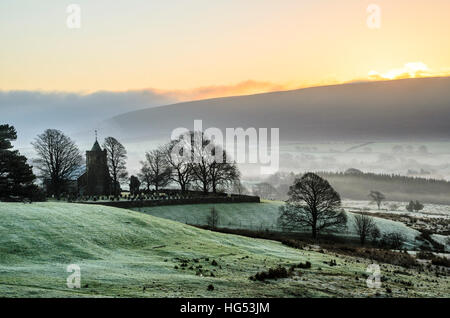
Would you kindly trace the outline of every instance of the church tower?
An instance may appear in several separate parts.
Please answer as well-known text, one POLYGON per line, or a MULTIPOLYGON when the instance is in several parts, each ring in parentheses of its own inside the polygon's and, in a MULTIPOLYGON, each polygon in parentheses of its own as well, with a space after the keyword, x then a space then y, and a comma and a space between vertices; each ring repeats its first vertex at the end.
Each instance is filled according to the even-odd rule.
POLYGON ((110 177, 107 162, 107 150, 102 150, 96 138, 95 142, 91 150, 86 152, 86 171, 78 180, 78 185, 80 194, 87 195, 110 195, 112 190, 112 181, 110 177))

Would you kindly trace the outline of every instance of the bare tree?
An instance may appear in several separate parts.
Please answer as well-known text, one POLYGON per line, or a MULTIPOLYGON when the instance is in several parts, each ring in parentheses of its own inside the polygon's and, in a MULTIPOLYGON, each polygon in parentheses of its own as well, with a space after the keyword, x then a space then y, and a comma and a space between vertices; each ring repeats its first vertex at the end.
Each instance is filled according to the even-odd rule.
POLYGON ((371 239, 372 243, 372 244, 376 244, 380 238, 381 236, 381 232, 377 226, 374 226, 370 234, 371 239))
POLYGON ((212 229, 216 229, 218 225, 219 221, 219 214, 217 210, 213 207, 210 210, 210 214, 208 215, 207 220, 208 227, 212 229))
POLYGON ((393 249, 401 249, 403 246, 406 240, 405 236, 402 233, 398 232, 393 232, 391 233, 386 233, 382 236, 381 241, 380 243, 382 247, 393 249))
POLYGON ((372 191, 374 190, 370 191, 369 196, 375 203, 376 201, 377 207, 378 205, 378 210, 380 209, 382 201, 386 200, 385 195, 378 191, 372 191))
POLYGON ((38 136, 32 144, 37 154, 38 158, 34 160, 34 164, 40 172, 40 177, 49 182, 49 192, 55 195, 59 198, 61 193, 65 190, 68 181, 78 176, 83 162, 81 152, 72 140, 60 131, 55 129, 48 129, 38 136))
POLYGON ((372 217, 367 216, 369 215, 363 214, 358 214, 354 216, 354 225, 357 233, 360 239, 361 246, 365 244, 367 238, 373 234, 376 227, 375 223, 372 217))
POLYGON ((126 170, 126 165, 127 153, 125 148, 118 140, 113 137, 108 137, 104 139, 103 147, 107 152, 107 162, 110 175, 113 182, 113 193, 116 197, 119 193, 120 189, 120 184, 126 181, 128 177, 128 173, 126 170))
POLYGON ((272 199, 278 196, 278 192, 274 186, 269 183, 265 182, 255 184, 252 189, 253 194, 265 199, 272 199))
POLYGON ((166 157, 166 160, 171 169, 172 173, 170 177, 171 180, 179 185, 181 190, 184 192, 188 189, 189 184, 193 181, 193 169, 191 161, 184 158, 182 151, 186 151, 187 148, 179 147, 179 143, 185 142, 181 137, 176 140, 172 141, 162 148, 166 157))
POLYGON ((229 187, 240 178, 240 173, 235 163, 228 158, 225 150, 220 146, 216 144, 202 132, 198 131, 190 131, 183 135, 169 144, 165 146, 166 160, 169 164, 173 173, 171 178, 180 185, 182 190, 186 189, 187 184, 193 181, 207 194, 211 189, 214 194, 222 187, 224 188, 229 187))
POLYGON ((142 182, 146 184, 148 191, 150 188, 150 186, 154 186, 156 191, 170 183, 171 173, 171 169, 166 159, 165 153, 161 147, 157 149, 147 152, 145 161, 141 162, 142 166, 141 171, 139 175, 142 182))
POLYGON ((244 186, 240 180, 236 180, 238 181, 233 182, 233 186, 232 191, 233 193, 241 195, 245 195, 249 194, 249 193, 248 189, 244 186))
MULTIPOLYGON (((213 161, 210 166, 211 184, 213 193, 217 192, 219 186, 225 187, 229 187, 240 179, 240 173, 235 163, 227 162, 221 162, 213 161)), ((223 157, 226 158, 226 154, 223 150, 223 157)))
POLYGON ((321 231, 332 228, 336 230, 346 228, 347 221, 347 217, 344 211, 339 209, 341 205, 341 200, 339 195, 326 180, 313 173, 306 173, 300 179, 296 179, 290 188, 288 193, 289 197, 285 205, 280 207, 280 212, 279 223, 285 229, 296 229, 299 227, 311 227, 312 236, 315 240, 321 231))
POLYGON ((199 185, 203 191, 206 195, 211 188, 211 180, 210 167, 215 158, 213 152, 213 146, 210 140, 205 136, 203 132, 191 132, 191 145, 192 157, 193 161, 192 168, 194 179, 199 185))
POLYGON ((150 169, 149 165, 143 161, 141 161, 142 166, 137 176, 141 183, 141 184, 145 185, 146 190, 149 191, 153 183, 153 177, 154 175, 150 169))

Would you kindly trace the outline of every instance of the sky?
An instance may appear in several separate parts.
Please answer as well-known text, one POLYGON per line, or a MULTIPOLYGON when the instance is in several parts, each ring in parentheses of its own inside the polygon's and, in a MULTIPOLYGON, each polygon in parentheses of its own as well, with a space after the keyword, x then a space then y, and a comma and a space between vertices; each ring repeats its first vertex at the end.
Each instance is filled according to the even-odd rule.
POLYGON ((0 5, 0 91, 66 92, 89 94, 100 91, 121 92, 137 90, 147 90, 179 100, 186 100, 254 93, 355 81, 450 75, 450 0, 308 0, 173 0, 169 1, 109 0, 1 0, 0 5), (80 8, 81 28, 68 28, 67 21, 70 14, 65 11, 70 4, 77 4, 80 8), (367 22, 373 11, 366 11, 371 3, 381 8, 378 27, 370 28, 367 22))

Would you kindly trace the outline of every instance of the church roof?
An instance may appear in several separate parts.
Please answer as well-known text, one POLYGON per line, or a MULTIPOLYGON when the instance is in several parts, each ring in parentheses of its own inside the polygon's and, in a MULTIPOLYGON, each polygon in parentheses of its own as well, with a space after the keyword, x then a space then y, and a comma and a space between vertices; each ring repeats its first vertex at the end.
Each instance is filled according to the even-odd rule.
POLYGON ((91 150, 92 151, 102 151, 102 150, 97 140, 96 140, 91 150))

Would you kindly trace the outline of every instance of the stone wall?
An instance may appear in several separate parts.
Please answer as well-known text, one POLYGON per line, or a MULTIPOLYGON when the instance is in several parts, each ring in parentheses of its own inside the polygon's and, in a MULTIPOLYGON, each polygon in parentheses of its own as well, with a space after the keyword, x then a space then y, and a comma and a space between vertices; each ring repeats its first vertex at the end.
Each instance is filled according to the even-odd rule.
POLYGON ((214 196, 183 198, 174 199, 172 198, 163 198, 156 200, 132 200, 110 201, 82 201, 76 203, 89 204, 93 204, 109 206, 120 208, 125 208, 148 207, 154 206, 175 205, 197 204, 230 203, 260 203, 260 198, 257 196, 237 195, 233 195, 230 197, 220 197, 214 196))

